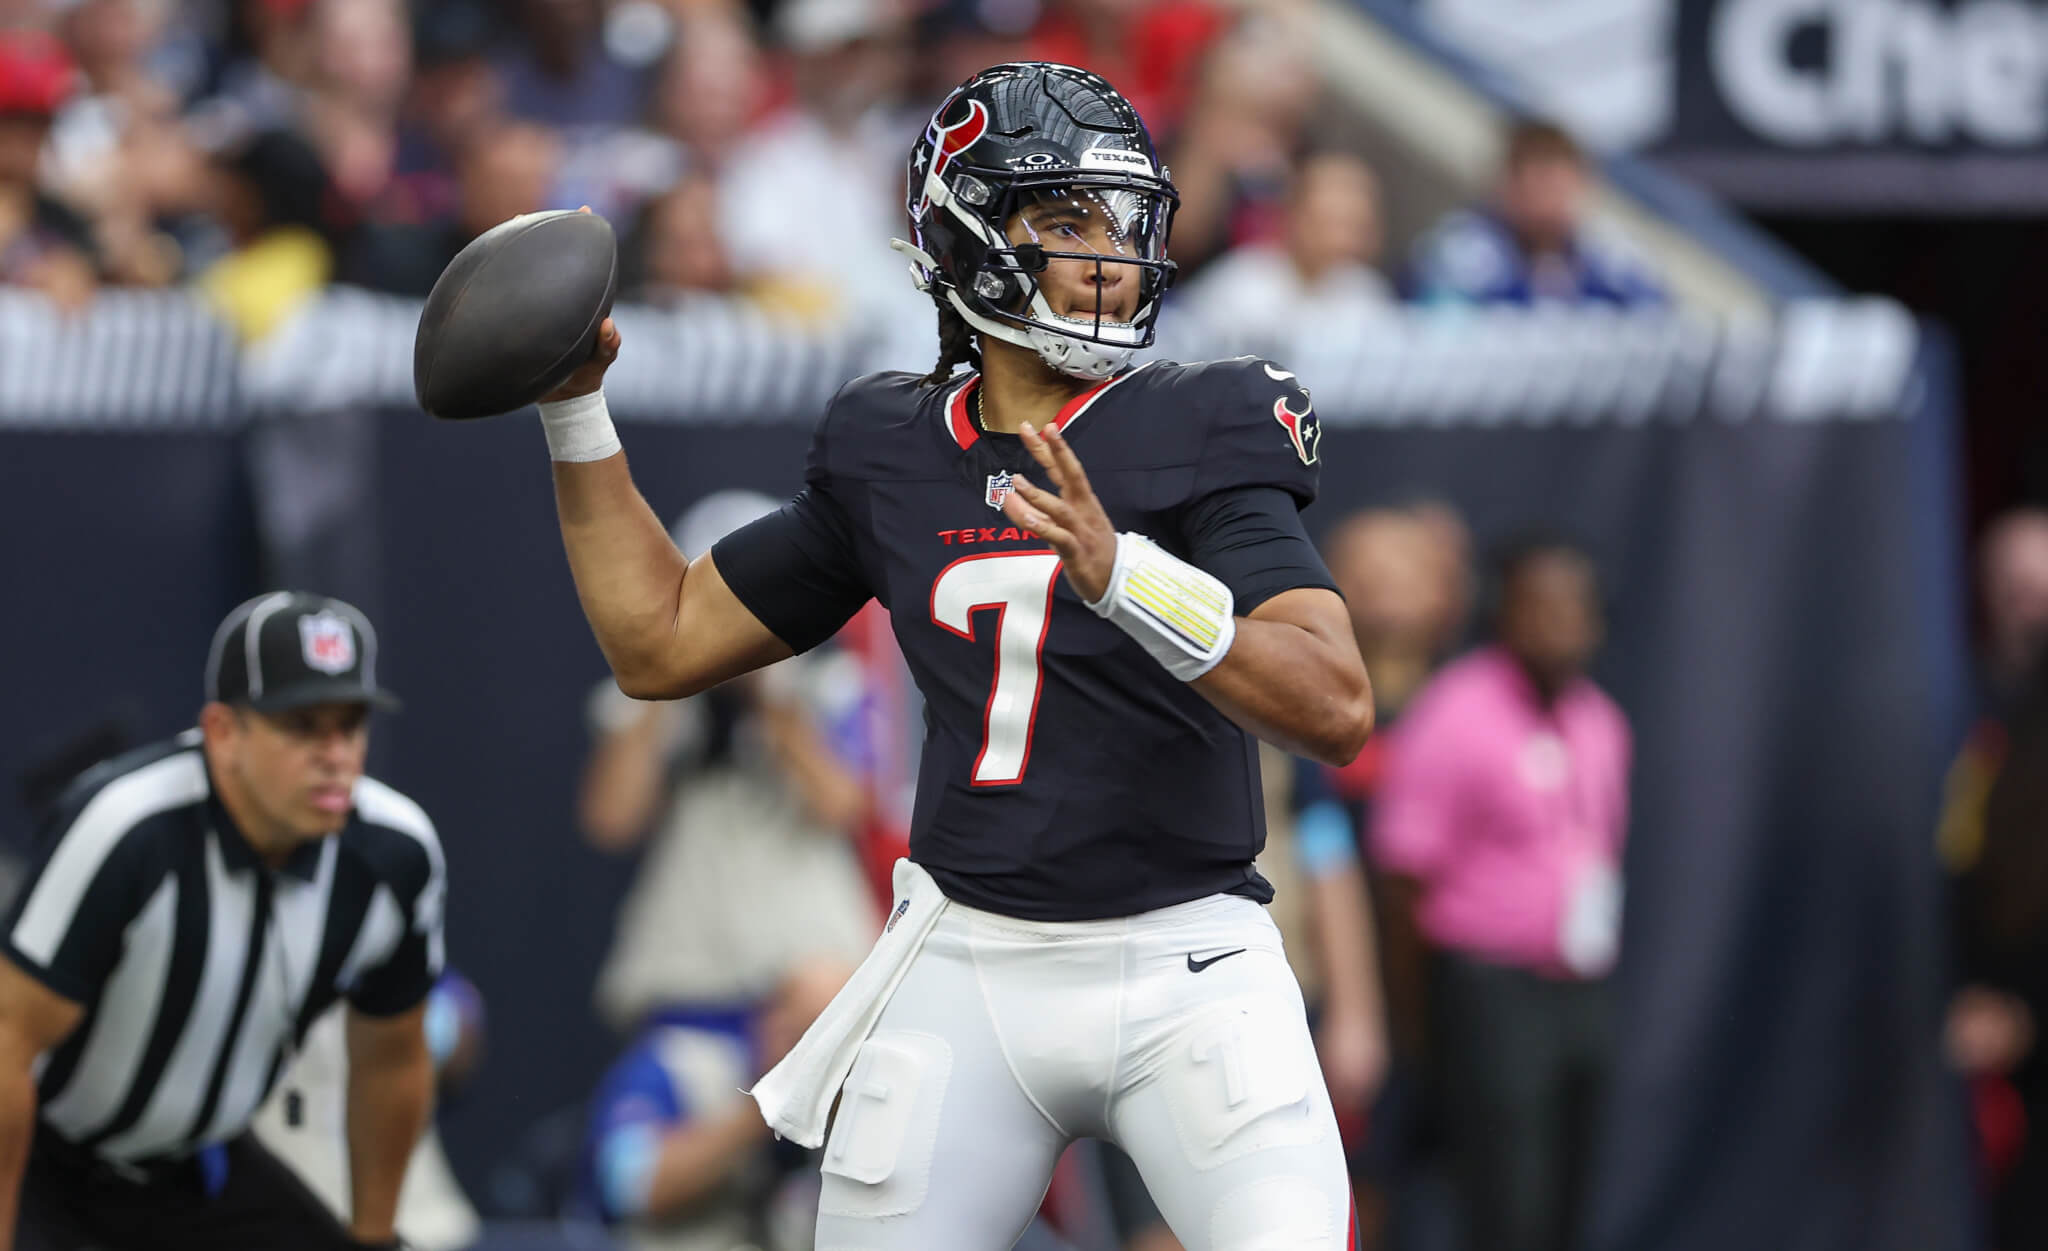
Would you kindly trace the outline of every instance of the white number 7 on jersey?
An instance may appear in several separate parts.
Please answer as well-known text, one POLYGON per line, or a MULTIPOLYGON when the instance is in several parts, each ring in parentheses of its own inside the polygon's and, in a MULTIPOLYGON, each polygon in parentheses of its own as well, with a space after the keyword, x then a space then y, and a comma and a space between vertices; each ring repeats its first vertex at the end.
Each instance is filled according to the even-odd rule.
POLYGON ((984 717, 983 743, 971 776, 976 786, 1012 784, 1021 781, 1029 757, 1036 710, 1042 684, 1042 649, 1061 560, 1055 552, 999 553, 965 557, 944 568, 932 584, 931 617, 936 624, 966 639, 974 639, 973 613, 981 609, 998 609, 994 677, 984 717))

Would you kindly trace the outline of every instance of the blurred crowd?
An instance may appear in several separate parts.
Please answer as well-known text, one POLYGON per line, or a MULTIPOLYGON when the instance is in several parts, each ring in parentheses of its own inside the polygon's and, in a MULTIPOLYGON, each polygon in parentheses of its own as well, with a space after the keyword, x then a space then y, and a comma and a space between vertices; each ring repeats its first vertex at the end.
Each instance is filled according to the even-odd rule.
POLYGON ((930 317, 886 243, 902 230, 903 165, 911 141, 944 91, 978 68, 1007 59, 1054 59, 1102 71, 1142 108, 1182 194, 1172 249, 1183 279, 1177 298, 1218 315, 1281 328, 1367 316, 1394 300, 1659 302, 1662 289, 1638 257, 1586 222, 1588 167, 1567 133, 1528 125, 1508 143, 1496 193, 1439 223, 1401 257, 1389 257, 1375 171, 1335 140, 1301 0, 1264 0, 1242 9, 1216 0, 422 0, 0 0, 0 284, 31 287, 74 309, 100 287, 196 284, 248 338, 260 337, 328 282, 422 296, 457 249, 487 228, 521 212, 587 204, 621 229, 628 298, 667 305, 702 295, 738 299, 796 321, 930 317))

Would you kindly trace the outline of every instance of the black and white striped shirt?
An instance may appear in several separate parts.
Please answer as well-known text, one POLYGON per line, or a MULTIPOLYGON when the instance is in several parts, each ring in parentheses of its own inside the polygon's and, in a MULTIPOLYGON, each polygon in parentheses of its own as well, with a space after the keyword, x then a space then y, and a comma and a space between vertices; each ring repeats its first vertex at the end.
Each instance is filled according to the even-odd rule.
POLYGON ((15 898, 5 929, 4 953, 27 972, 87 1011, 72 1036, 37 1062, 41 1118, 60 1136, 115 1161, 136 1162, 183 1154, 243 1131, 306 1028, 339 998, 374 1016, 405 1012, 425 996, 442 969, 445 866, 435 827, 416 803, 367 776, 355 788, 355 812, 341 833, 305 844, 278 870, 265 867, 214 796, 197 730, 97 766, 72 785, 42 843, 40 861, 15 898))

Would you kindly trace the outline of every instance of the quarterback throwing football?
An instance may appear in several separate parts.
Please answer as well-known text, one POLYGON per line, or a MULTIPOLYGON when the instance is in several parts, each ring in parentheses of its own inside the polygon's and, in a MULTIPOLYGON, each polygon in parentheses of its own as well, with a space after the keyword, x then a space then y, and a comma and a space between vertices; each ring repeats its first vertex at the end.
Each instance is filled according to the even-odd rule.
POLYGON ((1255 736, 1327 763, 1351 761, 1371 730, 1372 698, 1346 612, 1298 517, 1316 491, 1319 429, 1307 393, 1284 367, 1251 358, 1191 365, 1131 361, 1148 344, 1173 270, 1165 251, 1177 197, 1136 110, 1100 77, 1057 64, 1006 64, 976 74, 943 103, 909 158, 911 241, 896 243, 938 306, 942 358, 931 375, 879 374, 847 383, 818 424, 800 494, 687 564, 634 486, 600 390, 620 337, 607 321, 594 358, 542 406, 564 539, 582 604, 621 688, 640 698, 676 698, 820 644, 872 597, 886 605, 928 709, 909 859, 899 865, 889 927, 834 1005, 753 1092, 776 1131, 824 1151, 819 1250, 997 1251, 1025 1228, 1067 1143, 1082 1136, 1115 1141, 1134 1159, 1163 1214, 1189 1251, 1344 1251, 1353 1220, 1336 1124, 1255 859, 1265 840, 1255 736))

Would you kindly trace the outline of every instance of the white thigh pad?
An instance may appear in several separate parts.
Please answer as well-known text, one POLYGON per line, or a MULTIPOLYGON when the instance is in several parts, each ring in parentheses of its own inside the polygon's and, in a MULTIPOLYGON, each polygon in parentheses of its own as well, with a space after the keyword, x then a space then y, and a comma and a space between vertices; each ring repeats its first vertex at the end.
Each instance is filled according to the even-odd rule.
POLYGON ((1297 999, 1274 995, 1232 999, 1208 1007, 1178 1031, 1161 1075, 1176 1131, 1191 1165, 1208 1170, 1253 1152, 1318 1143, 1325 1134, 1327 1118, 1318 1107, 1319 1075, 1307 1027, 1297 999))
POLYGON ((861 1046, 842 1091, 821 1166, 824 1173, 853 1185, 825 1185, 820 1212, 867 1218, 909 1215, 920 1207, 926 1196, 942 1107, 952 1065, 952 1050, 945 1038, 921 1032, 886 1030, 871 1035, 861 1046))
POLYGON ((1270 1177, 1230 1191, 1217 1201, 1210 1220, 1210 1246, 1220 1251, 1342 1251, 1348 1235, 1341 1222, 1348 1218, 1348 1209, 1341 1217, 1332 1207, 1332 1198, 1324 1189, 1304 1177, 1270 1177))

